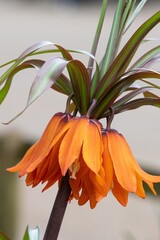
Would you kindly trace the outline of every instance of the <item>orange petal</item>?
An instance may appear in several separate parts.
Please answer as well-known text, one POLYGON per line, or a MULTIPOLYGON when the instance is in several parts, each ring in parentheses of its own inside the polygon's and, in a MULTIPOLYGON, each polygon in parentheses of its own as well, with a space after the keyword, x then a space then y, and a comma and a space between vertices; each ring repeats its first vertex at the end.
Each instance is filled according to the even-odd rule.
POLYGON ((95 194, 96 196, 96 200, 97 202, 107 195, 108 189, 106 185, 105 179, 105 175, 103 167, 101 167, 101 169, 98 174, 93 173, 95 172, 90 171, 89 174, 90 179, 94 187, 95 194))
POLYGON ((102 162, 102 157, 103 147, 102 143, 101 130, 99 126, 96 122, 92 121, 90 121, 88 127, 87 127, 83 145, 83 149, 82 154, 83 152, 83 158, 88 167, 94 172, 97 173, 99 172, 102 162))
POLYGON ((87 192, 85 188, 83 188, 82 191, 81 195, 78 201, 78 204, 81 206, 85 204, 89 199, 88 193, 87 192))
POLYGON ((51 150, 49 154, 46 159, 47 162, 48 160, 48 168, 46 173, 44 177, 43 178, 44 181, 47 181, 49 178, 53 177, 55 171, 57 171, 57 169, 61 169, 60 168, 58 160, 59 148, 61 141, 61 139, 60 139, 51 150))
POLYGON ((104 151, 102 156, 103 160, 103 164, 102 162, 104 168, 105 174, 105 179, 107 188, 107 192, 109 191, 112 185, 113 181, 113 165, 111 157, 109 152, 108 145, 108 141, 107 137, 106 132, 103 132, 102 134, 102 138, 104 149, 104 151))
POLYGON ((86 118, 75 118, 70 120, 70 124, 72 121, 72 125, 71 126, 65 135, 61 143, 61 145, 59 151, 59 163, 63 177, 66 173, 66 172, 72 164, 73 162, 79 158, 83 142, 86 131, 88 124, 88 119, 86 118))
POLYGON ((35 170, 36 170, 36 176, 33 183, 33 187, 36 186, 43 180, 47 173, 48 169, 49 162, 47 158, 45 159, 43 159, 45 160, 41 162, 35 170))
POLYGON ((57 169, 57 170, 52 177, 52 178, 49 179, 47 184, 46 185, 43 189, 42 191, 44 191, 48 189, 50 187, 57 181, 61 179, 61 173, 60 169, 57 169))
POLYGON ((16 165, 14 167, 8 168, 7 167, 7 171, 14 172, 20 172, 19 176, 21 177, 22 176, 25 174, 26 174, 26 170, 27 168, 30 164, 32 162, 31 159, 37 144, 36 142, 34 145, 32 145, 26 153, 22 160, 16 165))
POLYGON ((145 196, 145 191, 144 190, 142 178, 137 174, 136 176, 137 178, 137 189, 135 193, 137 195, 142 198, 145 198, 146 194, 145 196))
POLYGON ((27 175, 25 182, 26 180, 26 185, 29 186, 33 184, 36 176, 37 174, 37 170, 35 169, 34 171, 28 174, 27 175))
POLYGON ((124 143, 122 136, 120 135, 115 131, 109 131, 107 135, 108 137, 108 143, 110 155, 112 160, 116 176, 118 181, 122 187, 128 191, 133 192, 135 192, 137 188, 136 173, 134 167, 133 161, 132 160, 132 156, 130 152, 124 143))
POLYGON ((68 116, 66 115, 60 114, 56 114, 51 120, 48 125, 41 138, 38 143, 31 160, 32 162, 29 167, 28 166, 27 172, 30 172, 34 170, 38 165, 49 153, 53 146, 52 145, 53 140, 57 135, 66 123, 68 119, 68 116))
POLYGON ((94 208, 95 207, 97 203, 95 191, 94 186, 90 179, 88 175, 86 174, 84 178, 84 186, 83 186, 85 189, 89 197, 90 205, 91 208, 94 208))
POLYGON ((135 170, 138 174, 138 175, 142 177, 142 178, 145 182, 149 181, 147 182, 152 182, 156 183, 160 182, 160 176, 154 176, 149 174, 142 170, 137 162, 134 157, 126 141, 122 135, 121 138, 126 148, 126 151, 127 149, 129 156, 130 154, 130 159, 132 163, 133 167, 134 165, 135 170))
POLYGON ((123 188, 121 186, 117 180, 115 175, 114 177, 114 185, 112 191, 113 194, 120 203, 121 205, 126 206, 128 201, 128 191, 127 191, 123 188))
POLYGON ((82 153, 81 151, 78 161, 80 166, 79 170, 76 174, 76 179, 82 179, 84 175, 88 174, 89 169, 85 162, 84 161, 82 154, 82 153))
POLYGON ((155 196, 156 195, 157 195, 156 191, 155 191, 153 183, 149 182, 146 181, 147 184, 155 196))
POLYGON ((69 181, 72 191, 72 194, 74 198, 78 200, 79 198, 79 193, 81 189, 81 182, 80 184, 81 181, 77 179, 70 178, 69 181))

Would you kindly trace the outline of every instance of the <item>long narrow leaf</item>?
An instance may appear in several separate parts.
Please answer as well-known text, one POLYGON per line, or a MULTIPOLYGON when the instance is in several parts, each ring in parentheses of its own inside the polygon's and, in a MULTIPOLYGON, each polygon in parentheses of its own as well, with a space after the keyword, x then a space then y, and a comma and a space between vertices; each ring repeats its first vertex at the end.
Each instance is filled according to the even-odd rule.
POLYGON ((95 97, 98 101, 99 102, 104 96, 108 85, 112 86, 112 85, 116 80, 117 78, 123 74, 128 66, 134 55, 141 42, 146 35, 154 26, 160 22, 160 10, 143 24, 141 26, 133 35, 121 51, 104 76, 95 95, 95 97))
POLYGON ((118 1, 118 3, 117 10, 116 10, 112 26, 109 40, 107 46, 106 51, 104 55, 102 64, 100 74, 101 72, 101 76, 105 76, 104 75, 111 64, 112 63, 117 52, 117 49, 119 45, 119 41, 121 37, 120 38, 122 25, 123 12, 127 5, 127 2, 125 1, 118 1))
POLYGON ((143 93, 144 97, 149 98, 155 98, 159 99, 160 97, 157 95, 152 93, 152 92, 147 91, 143 93))
POLYGON ((52 58, 45 62, 44 64, 38 73, 31 87, 31 88, 28 100, 27 105, 28 106, 36 99, 45 91, 51 87, 59 77, 68 63, 65 59, 57 57, 53 58, 52 58))
POLYGON ((11 85, 14 75, 18 73, 18 72, 28 68, 35 68, 39 70, 40 68, 44 63, 44 61, 40 60, 32 60, 24 62, 22 64, 18 66, 11 72, 6 81, 4 85, 0 90, 0 104, 2 103, 7 95, 11 85))
POLYGON ((125 91, 137 80, 144 78, 155 78, 160 79, 160 74, 156 72, 152 71, 145 71, 143 72, 139 72, 128 76, 116 83, 109 92, 107 95, 107 93, 99 104, 97 104, 93 112, 93 117, 97 118, 101 118, 101 117, 106 110, 109 109, 114 102, 118 97, 121 94, 125 91))
POLYGON ((68 95, 68 96, 72 94, 73 91, 69 80, 64 74, 61 74, 54 84, 52 85, 52 89, 53 89, 61 93, 68 95))
POLYGON ((90 81, 87 69, 85 67, 80 61, 76 60, 73 60, 68 63, 68 70, 70 75, 73 91, 75 99, 78 104, 80 113, 82 114, 86 114, 88 108, 90 103, 90 91, 89 93, 90 85, 90 81))
POLYGON ((133 100, 125 104, 120 106, 119 108, 115 109, 115 114, 130 110, 133 110, 143 106, 147 106, 151 105, 156 107, 160 107, 160 97, 159 99, 155 98, 143 98, 139 99, 133 100))
POLYGON ((160 46, 156 46, 156 47, 152 49, 139 58, 130 68, 130 69, 134 69, 139 68, 143 66, 154 58, 158 55, 160 54, 160 46))
POLYGON ((143 92, 144 96, 147 91, 148 93, 148 91, 153 89, 153 86, 152 88, 150 87, 144 87, 134 90, 122 97, 112 105, 113 109, 115 109, 129 101, 140 94, 142 94, 143 92))
MULTIPOLYGON (((99 40, 103 24, 105 15, 106 13, 106 11, 108 0, 104 0, 102 4, 102 7, 100 16, 98 24, 95 35, 94 40, 92 46, 91 53, 94 57, 95 56, 99 40)), ((89 75, 91 78, 93 67, 94 59, 91 57, 90 56, 88 65, 89 71, 89 75)))
POLYGON ((128 20, 125 27, 124 32, 125 33, 134 21, 144 6, 147 1, 148 0, 142 0, 138 5, 134 11, 132 15, 128 20))

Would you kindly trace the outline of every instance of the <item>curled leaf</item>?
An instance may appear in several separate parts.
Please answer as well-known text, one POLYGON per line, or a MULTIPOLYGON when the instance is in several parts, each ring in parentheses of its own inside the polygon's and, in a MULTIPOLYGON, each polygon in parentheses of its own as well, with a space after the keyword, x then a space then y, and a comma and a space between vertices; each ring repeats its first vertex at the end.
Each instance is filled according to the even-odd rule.
POLYGON ((44 63, 44 61, 35 59, 33 60, 29 60, 24 62, 20 65, 16 67, 15 68, 9 75, 4 85, 0 90, 0 105, 3 102, 6 96, 7 95, 11 85, 14 75, 18 73, 19 71, 29 68, 36 68, 34 69, 39 70, 42 66, 44 63))
POLYGON ((57 57, 49 59, 45 62, 35 78, 35 79, 31 87, 31 88, 28 100, 27 105, 28 106, 41 95, 41 94, 52 86, 61 74, 68 63, 64 58, 57 57))

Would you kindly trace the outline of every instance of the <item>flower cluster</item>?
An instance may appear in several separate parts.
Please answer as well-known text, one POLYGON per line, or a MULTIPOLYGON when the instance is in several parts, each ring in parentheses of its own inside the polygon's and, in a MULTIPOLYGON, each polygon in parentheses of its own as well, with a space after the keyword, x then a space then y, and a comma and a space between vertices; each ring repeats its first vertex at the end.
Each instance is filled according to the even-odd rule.
POLYGON ((74 117, 68 114, 58 113, 53 117, 49 123, 40 140, 30 148, 20 163, 13 167, 8 169, 10 172, 19 172, 19 176, 27 175, 25 184, 35 186, 41 182, 43 183, 47 182, 44 190, 53 185, 57 180, 60 181, 62 177, 68 172, 70 177, 71 194, 70 199, 74 198, 78 200, 79 205, 83 205, 89 200, 91 208, 94 208, 99 201, 106 196, 110 189, 116 198, 123 206, 126 206, 128 199, 128 193, 131 192, 145 199, 145 192, 143 186, 143 182, 146 182, 155 195, 156 193, 152 184, 156 182, 160 182, 160 176, 152 176, 143 171, 135 160, 127 143, 123 136, 116 131, 111 129, 107 130, 103 129, 101 123, 94 119, 90 119, 86 116, 74 117))
POLYGON ((136 6, 136 1, 118 1, 111 31, 107 45, 100 62, 97 62, 95 57, 103 23, 107 9, 107 0, 103 0, 102 9, 94 40, 93 41, 91 53, 80 50, 67 50, 60 45, 45 41, 35 44, 28 48, 16 59, 3 65, 12 64, 8 69, 0 78, 0 84, 2 87, 0 90, 0 104, 3 102, 10 88, 14 75, 20 71, 27 68, 35 68, 38 72, 31 87, 26 107, 25 109, 37 99, 46 90, 51 89, 67 96, 67 105, 65 113, 58 113, 52 118, 40 140, 30 148, 20 163, 8 170, 12 172, 19 172, 19 176, 27 175, 26 181, 27 185, 35 186, 41 182, 43 183, 47 182, 44 190, 48 188, 63 177, 67 173, 71 177, 69 178, 71 189, 70 199, 75 198, 81 206, 90 200, 91 209, 95 207, 97 203, 111 191, 120 203, 125 206, 128 200, 128 193, 131 192, 145 199, 145 192, 143 186, 143 181, 147 184, 154 194, 156 194, 153 183, 160 182, 160 176, 152 176, 144 172, 135 160, 127 143, 123 136, 111 128, 111 123, 114 115, 130 110, 149 105, 156 107, 160 107, 160 99, 159 94, 160 86, 150 79, 160 79, 160 73, 150 68, 155 63, 160 60, 160 45, 156 46, 148 51, 144 51, 144 54, 134 62, 132 62, 135 55, 140 45, 145 39, 146 35, 160 22, 160 10, 156 13, 139 27, 120 50, 121 39, 140 11, 146 1, 142 1, 136 6), (52 54, 59 52, 62 56, 52 57, 46 60, 38 59, 32 59, 26 60, 26 58, 37 55, 52 54), (89 58, 87 67, 80 61, 72 57, 73 53, 82 54, 89 58), (100 124, 101 119, 107 119, 107 125, 106 129, 100 124), (51 49, 39 50, 43 47, 51 47, 51 49), (63 69, 67 70, 64 75, 63 69), (56 49, 52 49, 53 45, 56 49))

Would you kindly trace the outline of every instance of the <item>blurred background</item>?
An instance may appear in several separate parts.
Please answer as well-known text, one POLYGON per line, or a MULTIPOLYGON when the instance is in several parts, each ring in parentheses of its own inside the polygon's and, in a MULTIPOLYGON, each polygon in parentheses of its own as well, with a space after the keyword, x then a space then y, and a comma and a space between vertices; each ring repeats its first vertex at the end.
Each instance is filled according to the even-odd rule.
MULTIPOLYGON (((21 240, 27 225, 33 228, 38 225, 41 230, 41 236, 43 236, 57 191, 56 185, 45 192, 41 193, 43 186, 39 186, 34 189, 25 186, 25 178, 18 179, 17 174, 8 173, 4 170, 19 161, 29 146, 39 138, 53 114, 60 111, 64 111, 65 107, 65 97, 51 90, 45 93, 18 118, 8 126, 0 124, 0 231, 4 231, 9 236, 11 240, 21 240)), ((0 0, 0 28, 1 32, 0 45, 0 65, 7 61, 17 57, 29 46, 40 41, 47 40, 57 43, 68 49, 82 49, 90 52, 92 42, 100 11, 102 1, 98 0, 65 0, 61 1, 57 0, 0 0)), ((94 210, 90 209, 88 204, 82 207, 78 207, 77 202, 73 201, 69 204, 66 213, 60 234, 59 240, 82 240, 80 239, 104 240, 108 239, 113 240, 160 240, 160 201, 159 196, 153 197, 148 193, 146 200, 130 195, 128 206, 124 208, 109 194, 106 199, 103 199, 94 210)), ((124 135, 140 165, 152 172, 160 173, 160 151, 159 147, 160 139, 160 114, 159 109, 148 107, 144 107, 134 111, 128 112, 115 117, 113 124, 113 128, 115 128, 124 135)), ((0 122, 7 122, 24 108, 32 81, 36 72, 33 70, 26 70, 16 75, 10 92, 0 109, 0 122)), ((160 8, 160 4, 158 0, 149 0, 148 2, 128 33, 124 37, 125 42, 136 28, 160 8)), ((106 43, 110 29, 116 2, 112 0, 109 4, 104 27, 105 30, 101 36, 97 58, 100 59, 105 49, 106 43)), ((147 43, 142 45, 139 52, 137 53, 136 58, 143 54, 146 48, 152 47, 152 43, 147 43)), ((149 35, 149 37, 160 37, 159 25, 149 35)), ((79 55, 74 57, 87 62, 87 58, 79 55)), ((0 69, 1 75, 5 69, 0 69)))

